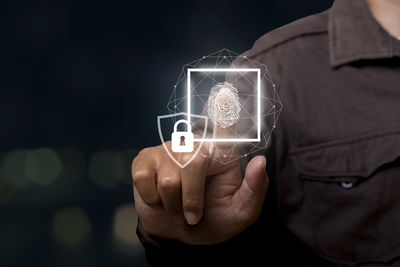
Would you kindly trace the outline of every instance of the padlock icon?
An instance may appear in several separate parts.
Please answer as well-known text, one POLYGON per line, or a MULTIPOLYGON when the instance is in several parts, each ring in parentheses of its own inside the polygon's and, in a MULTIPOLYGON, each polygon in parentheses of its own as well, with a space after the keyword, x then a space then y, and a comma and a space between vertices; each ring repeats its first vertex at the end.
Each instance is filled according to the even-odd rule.
POLYGON ((191 126, 188 122, 187 120, 178 120, 174 125, 174 132, 173 132, 171 137, 172 149, 173 152, 192 152, 194 148, 194 136, 191 130, 191 126), (187 126, 187 131, 178 131, 177 128, 179 124, 184 123, 185 123, 187 126))

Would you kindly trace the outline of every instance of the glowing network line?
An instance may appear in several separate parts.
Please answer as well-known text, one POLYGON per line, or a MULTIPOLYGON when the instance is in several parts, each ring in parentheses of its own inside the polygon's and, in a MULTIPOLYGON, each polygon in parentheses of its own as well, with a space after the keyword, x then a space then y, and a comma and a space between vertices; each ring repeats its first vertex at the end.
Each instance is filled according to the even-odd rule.
POLYGON ((208 98, 209 94, 201 92, 201 84, 208 79, 214 85, 220 83, 215 76, 219 73, 228 73, 234 76, 234 80, 229 82, 233 84, 237 83, 239 80, 247 82, 247 87, 255 90, 250 90, 243 92, 238 88, 239 94, 242 98, 240 120, 248 120, 249 129, 241 129, 245 132, 236 132, 236 138, 210 138, 210 136, 193 139, 197 142, 232 142, 232 147, 230 151, 222 151, 217 149, 213 155, 203 155, 203 157, 209 157, 214 160, 224 163, 228 163, 239 158, 246 157, 251 154, 267 148, 273 131, 283 106, 277 93, 276 86, 273 81, 266 65, 246 56, 238 54, 228 49, 222 49, 184 65, 175 84, 167 106, 167 108, 171 114, 186 112, 188 121, 191 121, 192 108, 194 103, 205 106, 208 98), (247 148, 246 153, 237 155, 235 152, 236 148, 239 143, 246 143, 247 148), (245 108, 252 105, 251 100, 256 98, 256 108, 254 112, 245 108), (193 82, 192 74, 197 74, 205 75, 199 81, 193 82), (256 75, 255 81, 246 77, 247 73, 252 73, 256 75), (239 59, 240 63, 236 66, 235 59, 239 59), (248 136, 256 132, 256 136, 248 136), (267 125, 266 120, 272 121, 267 125))

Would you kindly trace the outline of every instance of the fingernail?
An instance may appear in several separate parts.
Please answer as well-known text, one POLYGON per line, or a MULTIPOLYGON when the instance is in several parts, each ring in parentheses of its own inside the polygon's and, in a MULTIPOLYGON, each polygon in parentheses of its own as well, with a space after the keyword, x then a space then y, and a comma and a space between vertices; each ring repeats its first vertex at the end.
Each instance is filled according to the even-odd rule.
POLYGON ((185 215, 186 220, 188 224, 193 225, 197 224, 198 220, 198 216, 195 213, 191 212, 186 212, 185 215))

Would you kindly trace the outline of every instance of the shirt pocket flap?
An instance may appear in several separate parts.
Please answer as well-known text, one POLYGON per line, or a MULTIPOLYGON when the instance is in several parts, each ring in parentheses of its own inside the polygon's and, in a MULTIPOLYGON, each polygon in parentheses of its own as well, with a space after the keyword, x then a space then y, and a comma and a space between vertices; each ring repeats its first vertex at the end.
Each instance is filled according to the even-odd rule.
POLYGON ((393 162, 400 157, 400 132, 391 132, 393 133, 379 134, 331 142, 325 144, 297 149, 291 152, 291 157, 297 170, 300 174, 302 178, 326 181, 349 181, 349 178, 357 179, 370 177, 374 172, 388 164, 393 162))

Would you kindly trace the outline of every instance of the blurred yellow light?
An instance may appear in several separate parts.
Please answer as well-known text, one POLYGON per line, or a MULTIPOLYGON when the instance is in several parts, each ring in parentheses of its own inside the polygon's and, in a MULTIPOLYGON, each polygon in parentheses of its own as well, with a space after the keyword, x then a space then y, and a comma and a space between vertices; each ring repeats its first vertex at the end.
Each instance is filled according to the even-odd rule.
POLYGON ((89 236, 91 229, 91 224, 89 219, 86 213, 80 208, 76 207, 68 208, 59 211, 54 215, 53 224, 53 234, 56 240, 60 243, 67 246, 72 247, 77 247, 81 245, 86 241, 89 236))
POLYGON ((49 148, 43 148, 30 151, 27 155, 26 162, 26 173, 28 178, 33 182, 42 185, 48 185, 57 178, 61 171, 62 167, 60 160, 57 154, 53 149, 49 148))
POLYGON ((136 232, 137 218, 137 214, 135 209, 133 203, 129 203, 131 204, 126 204, 119 207, 115 212, 113 228, 114 228, 114 236, 118 242, 122 242, 126 246, 135 246, 141 244, 137 237, 136 232))

